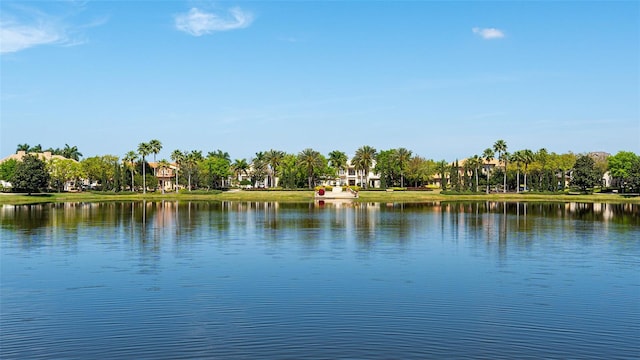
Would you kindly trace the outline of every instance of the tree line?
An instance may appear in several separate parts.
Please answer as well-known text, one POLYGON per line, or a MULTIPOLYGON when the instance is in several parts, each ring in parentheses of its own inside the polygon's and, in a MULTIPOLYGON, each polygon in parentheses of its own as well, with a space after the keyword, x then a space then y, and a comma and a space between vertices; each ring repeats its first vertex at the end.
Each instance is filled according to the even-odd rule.
MULTIPOLYGON (((36 157, 20 162, 10 160, 0 164, 0 179, 12 180, 15 190, 30 191, 49 188, 62 192, 65 182, 87 180, 89 184, 98 184, 97 188, 106 191, 146 191, 150 189, 165 189, 159 182, 158 171, 172 169, 175 183, 188 190, 203 189, 207 190, 249 185, 270 188, 277 187, 286 189, 311 188, 319 184, 337 179, 339 174, 352 171, 357 180, 356 185, 366 188, 370 186, 370 176, 375 173, 381 188, 440 186, 444 191, 463 192, 518 192, 523 191, 556 192, 566 191, 565 179, 570 179, 569 185, 584 191, 597 187, 603 187, 603 176, 607 171, 611 177, 611 186, 623 192, 640 192, 640 157, 632 152, 622 151, 612 156, 600 157, 591 154, 555 153, 542 148, 536 151, 525 149, 509 152, 506 141, 500 139, 483 151, 452 163, 424 158, 405 148, 379 150, 367 145, 360 147, 350 159, 345 152, 338 150, 331 151, 326 156, 308 147, 296 154, 275 150, 257 152, 253 158, 231 160, 230 154, 219 149, 205 154, 200 150, 173 150, 169 160, 156 158, 164 146, 158 139, 138 144, 135 150, 128 151, 122 158, 114 155, 95 156, 82 159, 77 147, 66 144, 63 149, 45 149, 68 159, 55 158, 45 163, 36 157), (27 187, 28 179, 23 176, 25 172, 38 173, 36 186, 27 187), (153 154, 154 167, 150 166, 148 159, 153 154)), ((16 151, 42 152, 42 145, 19 144, 16 151)))

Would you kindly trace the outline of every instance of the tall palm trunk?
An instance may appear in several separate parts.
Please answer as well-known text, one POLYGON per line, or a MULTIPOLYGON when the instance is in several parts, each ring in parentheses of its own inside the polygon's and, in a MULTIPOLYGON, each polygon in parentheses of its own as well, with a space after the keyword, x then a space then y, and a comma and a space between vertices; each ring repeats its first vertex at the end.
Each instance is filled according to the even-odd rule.
POLYGON ((487 182, 486 191, 487 195, 489 193, 490 185, 490 171, 488 167, 487 169, 487 182))
POLYGON ((144 161, 142 161, 143 179, 143 194, 146 194, 146 173, 145 158, 143 155, 142 160, 144 161))
POLYGON ((476 166, 475 171, 475 192, 479 191, 478 190, 479 183, 478 178, 478 169, 476 166))
POLYGON ((505 154, 504 166, 503 183, 503 193, 506 193, 507 187, 506 183, 507 177, 507 163, 506 156, 505 154))

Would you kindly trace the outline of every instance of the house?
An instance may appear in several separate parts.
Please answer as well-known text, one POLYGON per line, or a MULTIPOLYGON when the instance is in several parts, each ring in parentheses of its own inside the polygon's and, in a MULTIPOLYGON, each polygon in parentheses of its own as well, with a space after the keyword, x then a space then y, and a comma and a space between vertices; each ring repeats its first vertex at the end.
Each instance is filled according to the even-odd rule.
POLYGON ((170 163, 168 167, 161 167, 159 162, 148 162, 148 164, 153 170, 158 181, 158 189, 166 191, 176 191, 176 182, 175 184, 176 176, 176 169, 180 168, 174 163, 170 163))
MULTIPOLYGON (((27 153, 26 151, 18 151, 14 154, 12 154, 1 159, 0 160, 0 164, 10 160, 23 161, 24 156, 31 155, 36 156, 43 161, 47 163, 53 160, 69 160, 78 163, 78 161, 74 159, 69 159, 63 156, 53 154, 49 151, 42 152, 38 153, 34 152, 27 153)), ((63 191, 69 191, 76 190, 76 184, 75 180, 71 180, 66 182, 63 186, 63 191)), ((1 179, 3 188, 8 188, 12 187, 11 182, 5 181, 8 179, 1 179)))
POLYGON ((357 186, 364 187, 365 181, 368 188, 379 188, 381 185, 380 175, 374 171, 375 165, 375 160, 373 163, 367 174, 363 174, 359 171, 357 171, 355 166, 348 160, 346 169, 340 169, 338 172, 338 176, 334 179, 329 179, 324 181, 325 185, 336 186, 357 186))
POLYGON ((4 158, 0 159, 0 164, 6 161, 13 159, 17 161, 21 161, 27 155, 34 155, 46 162, 47 162, 53 159, 71 160, 76 161, 72 159, 67 159, 66 157, 59 155, 55 155, 48 151, 40 153, 33 153, 35 152, 28 153, 25 151, 18 151, 14 154, 12 154, 4 158))

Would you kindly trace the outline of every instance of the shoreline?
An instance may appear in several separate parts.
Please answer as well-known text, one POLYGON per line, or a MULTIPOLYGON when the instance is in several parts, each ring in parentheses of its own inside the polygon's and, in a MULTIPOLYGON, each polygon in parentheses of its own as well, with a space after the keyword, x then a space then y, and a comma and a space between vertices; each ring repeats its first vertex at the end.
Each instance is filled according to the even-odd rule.
MULTIPOLYGON (((27 195, 23 194, 5 193, 0 196, 0 205, 19 205, 53 203, 78 202, 145 201, 253 201, 276 202, 314 202, 314 191, 236 191, 211 194, 168 193, 164 194, 149 193, 145 194, 89 193, 54 193, 27 195)), ((357 202, 449 202, 472 201, 535 202, 563 202, 640 204, 640 196, 626 197, 620 194, 563 195, 555 195, 516 193, 499 194, 497 193, 477 195, 442 195, 437 192, 409 191, 386 192, 365 190, 360 192, 359 198, 352 201, 357 202)))

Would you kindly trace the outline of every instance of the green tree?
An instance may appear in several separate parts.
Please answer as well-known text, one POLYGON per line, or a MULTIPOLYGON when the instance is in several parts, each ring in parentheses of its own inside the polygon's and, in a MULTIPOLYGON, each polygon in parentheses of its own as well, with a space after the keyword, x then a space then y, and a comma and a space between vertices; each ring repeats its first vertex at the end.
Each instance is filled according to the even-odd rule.
POLYGON ((18 144, 17 146, 16 153, 20 151, 23 151, 28 152, 30 149, 30 145, 26 143, 24 144, 18 144))
POLYGON ((519 150, 510 155, 510 161, 513 163, 516 168, 516 192, 519 193, 520 191, 520 166, 523 161, 523 157, 522 152, 523 151, 519 150))
POLYGON ((74 160, 68 159, 52 158, 47 164, 47 169, 50 175, 50 180, 53 188, 57 188, 58 192, 61 192, 65 183, 83 177, 84 173, 81 164, 74 160))
POLYGON ((14 159, 10 159, 0 164, 0 180, 3 180, 8 181, 12 178, 16 168, 18 161, 14 159))
POLYGON ((627 186, 631 192, 635 192, 636 193, 640 192, 640 156, 638 156, 633 162, 630 170, 628 179, 627 186))
POLYGON ((246 159, 236 159, 231 165, 231 169, 234 175, 236 180, 243 174, 246 176, 248 175, 248 171, 250 168, 250 166, 246 159))
POLYGON ((400 182, 400 187, 404 187, 404 176, 406 169, 408 163, 412 155, 412 151, 402 147, 395 150, 395 157, 399 167, 401 184, 400 182))
POLYGON ((317 171, 324 167, 323 158, 319 152, 314 150, 308 147, 299 153, 297 162, 300 167, 304 170, 307 175, 308 185, 309 189, 313 188, 313 183, 316 172, 317 171))
POLYGON ((375 159, 376 164, 373 170, 380 176, 381 182, 381 187, 386 188, 390 186, 394 186, 396 176, 399 176, 400 171, 400 167, 397 161, 397 155, 395 149, 391 149, 389 150, 384 150, 377 153, 375 159))
POLYGON ((560 178, 561 176, 560 182, 562 186, 562 191, 566 190, 565 189, 566 181, 566 177, 569 170, 572 169, 576 161, 576 155, 570 152, 565 154, 559 155, 556 161, 556 165, 560 173, 560 178))
POLYGON ((459 170, 460 169, 458 160, 456 159, 454 163, 451 165, 450 176, 450 184, 452 188, 452 190, 456 191, 460 191, 460 187, 459 170))
POLYGON ((534 154, 531 150, 527 149, 521 151, 521 160, 524 165, 524 185, 525 191, 528 191, 527 181, 528 167, 534 160, 534 154))
POLYGON ((198 162, 203 159, 201 151, 194 150, 190 152, 184 152, 185 156, 183 163, 184 164, 188 179, 188 190, 192 192, 192 179, 197 172, 198 162))
POLYGON ((595 162, 590 156, 586 155, 582 155, 577 158, 573 168, 573 172, 571 181, 571 185, 579 187, 585 193, 587 189, 592 188, 600 184, 600 180, 597 169, 595 167, 595 162))
POLYGON ((440 184, 443 191, 447 189, 447 172, 449 172, 450 168, 449 164, 444 160, 442 160, 436 163, 436 173, 440 175, 440 180, 441 178, 440 184))
POLYGON ((633 175, 632 171, 634 164, 640 157, 633 152, 625 151, 621 151, 614 155, 609 157, 608 158, 608 167, 614 184, 624 192, 624 191, 628 190, 628 185, 633 182, 633 175))
POLYGON ((277 186, 276 179, 278 176, 277 172, 280 164, 285 154, 283 151, 275 150, 271 149, 265 153, 265 160, 268 165, 269 169, 268 174, 269 172, 269 182, 268 186, 273 187, 277 186))
POLYGON ((475 182, 474 192, 478 192, 479 181, 478 176, 478 172, 480 167, 482 166, 483 162, 482 158, 478 155, 476 154, 466 160, 469 166, 473 171, 475 182))
POLYGON ((176 178, 175 185, 175 189, 176 193, 178 192, 179 176, 178 174, 181 169, 185 159, 185 154, 181 151, 176 149, 172 152, 171 157, 175 164, 175 174, 176 178))
POLYGON ((509 157, 507 151, 507 145, 504 140, 500 139, 495 142, 493 146, 493 150, 498 154, 498 158, 503 164, 504 173, 503 176, 503 193, 506 193, 507 186, 506 184, 507 162, 509 157))
POLYGON ((95 156, 86 158, 81 161, 82 168, 85 175, 90 185, 95 184, 93 183, 100 181, 104 177, 103 174, 105 165, 103 161, 100 156, 95 156))
POLYGON ((334 169, 335 173, 335 177, 339 175, 340 170, 347 171, 347 161, 348 159, 346 153, 338 150, 333 150, 328 155, 328 160, 330 167, 334 169))
MULTIPOLYGON (((76 145, 72 147, 65 143, 65 147, 61 150, 59 152, 59 155, 62 155, 64 157, 78 161, 79 161, 83 155, 78 149, 76 145)), ((52 152, 54 154, 59 151, 54 151, 52 152)))
POLYGON ((251 166, 252 169, 251 174, 252 183, 256 186, 265 179, 268 173, 268 164, 266 160, 265 153, 263 152, 257 152, 255 157, 252 159, 251 166))
POLYGON ((352 163, 357 171, 359 171, 361 175, 361 184, 364 188, 368 188, 369 178, 369 173, 372 167, 376 157, 377 152, 375 148, 367 145, 357 148, 355 155, 352 160, 352 163), (364 177, 364 182, 362 178, 362 177, 364 177))
POLYGON ((407 166, 406 173, 406 177, 408 182, 413 182, 415 187, 428 183, 435 173, 436 163, 432 160, 428 160, 419 156, 413 156, 409 161, 407 166))
POLYGON ((490 148, 488 148, 484 150, 482 157, 483 159, 487 164, 486 170, 487 174, 487 182, 486 191, 487 195, 489 193, 490 181, 490 174, 491 170, 490 163, 494 158, 495 154, 493 150, 490 148))
POLYGON ((151 153, 152 153, 152 148, 150 144, 148 143, 143 143, 145 142, 138 144, 138 150, 137 148, 138 153, 142 158, 142 162, 143 184, 142 182, 143 190, 143 194, 146 194, 146 162, 145 157, 151 153))
POLYGON ((200 161, 199 165, 201 172, 207 175, 207 184, 209 188, 219 188, 224 187, 224 180, 230 175, 230 164, 227 158, 216 153, 212 153, 210 152, 207 157, 200 161))
POLYGON ((81 163, 84 173, 91 184, 98 182, 103 190, 111 190, 115 188, 115 183, 116 173, 115 169, 119 164, 118 156, 108 155, 104 155, 102 156, 96 156, 83 159, 80 163, 81 163))
MULTIPOLYGON (((160 152, 162 148, 162 144, 159 140, 155 139, 153 139, 149 141, 148 146, 150 153, 153 153, 154 158, 154 162, 156 162, 156 155, 160 152)), ((156 176, 156 168, 154 168, 154 176, 156 176)))
POLYGON ((10 180, 12 182, 13 188, 18 191, 27 192, 30 196, 33 192, 37 192, 47 187, 50 177, 44 162, 36 156, 32 155, 26 155, 16 166, 13 176, 10 180))
POLYGON ((53 155, 59 155, 63 156, 62 151, 60 148, 57 148, 55 149, 51 147, 47 148, 49 149, 44 150, 45 152, 49 152, 53 155))
MULTIPOLYGON (((293 154, 285 154, 280 164, 279 172, 281 176, 280 183, 282 187, 290 189, 298 187, 298 179, 305 176, 300 174, 300 169, 298 166, 298 157, 293 154)), ((304 178, 301 182, 304 183, 304 178)))
POLYGON ((134 188, 134 180, 135 166, 135 162, 137 159, 137 154, 133 151, 128 151, 123 158, 123 162, 125 166, 129 169, 131 176, 131 191, 135 191, 134 188))

